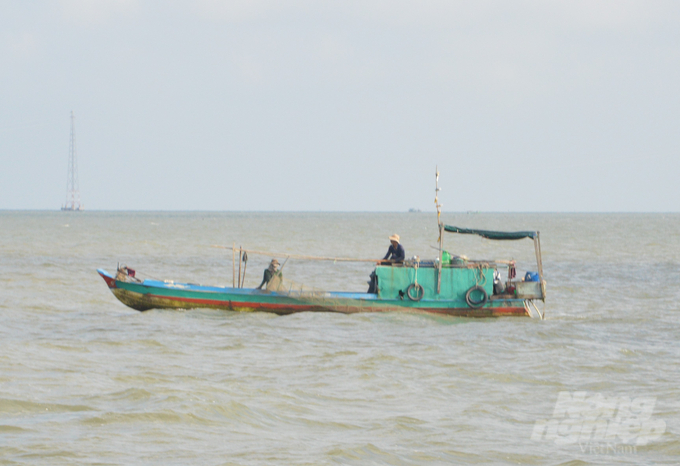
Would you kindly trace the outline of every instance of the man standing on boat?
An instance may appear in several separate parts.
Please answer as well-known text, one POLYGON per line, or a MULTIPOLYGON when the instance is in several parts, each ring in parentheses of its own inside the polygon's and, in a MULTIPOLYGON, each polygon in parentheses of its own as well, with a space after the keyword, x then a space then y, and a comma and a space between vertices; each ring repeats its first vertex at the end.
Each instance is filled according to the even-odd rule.
POLYGON ((256 289, 262 289, 262 287, 268 284, 276 274, 280 274, 277 269, 279 265, 279 261, 273 258, 268 267, 264 272, 263 279, 261 284, 256 289))
POLYGON ((396 234, 389 237, 391 244, 383 260, 387 260, 392 263, 396 263, 403 262, 405 258, 405 251, 403 247, 400 243, 400 236, 396 234))

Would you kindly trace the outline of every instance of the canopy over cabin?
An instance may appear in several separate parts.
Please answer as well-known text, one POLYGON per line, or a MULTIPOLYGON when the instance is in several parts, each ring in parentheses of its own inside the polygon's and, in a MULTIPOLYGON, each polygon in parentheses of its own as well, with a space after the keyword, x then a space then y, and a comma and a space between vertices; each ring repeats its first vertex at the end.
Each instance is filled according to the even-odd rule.
POLYGON ((443 239, 441 231, 461 234, 476 235, 487 239, 504 241, 507 240, 520 240, 525 238, 529 238, 533 240, 538 270, 538 292, 541 294, 538 296, 541 300, 545 300, 545 289, 542 265, 542 261, 540 241, 540 231, 526 231, 508 232, 488 230, 464 228, 448 225, 440 224, 440 264, 441 264, 443 251, 443 239))

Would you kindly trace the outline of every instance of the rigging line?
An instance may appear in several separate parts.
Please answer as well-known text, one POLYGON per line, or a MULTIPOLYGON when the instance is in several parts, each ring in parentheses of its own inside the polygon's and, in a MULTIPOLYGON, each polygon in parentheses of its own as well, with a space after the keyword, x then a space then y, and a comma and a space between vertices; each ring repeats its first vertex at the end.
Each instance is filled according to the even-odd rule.
MULTIPOLYGON (((254 254, 265 255, 273 257, 281 257, 312 260, 329 261, 360 262, 379 262, 383 259, 369 259, 347 258, 328 257, 318 256, 312 256, 295 254, 285 253, 279 253, 267 251, 251 250, 242 249, 249 254, 254 254)), ((224 249, 234 249, 236 248, 225 246, 217 245, 213 245, 210 247, 224 249)))

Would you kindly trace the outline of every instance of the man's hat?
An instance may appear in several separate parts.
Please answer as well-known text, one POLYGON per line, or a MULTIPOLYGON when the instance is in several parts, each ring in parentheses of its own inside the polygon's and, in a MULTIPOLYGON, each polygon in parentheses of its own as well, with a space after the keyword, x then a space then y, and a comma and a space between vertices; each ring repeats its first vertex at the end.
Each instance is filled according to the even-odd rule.
POLYGON ((400 241, 400 236, 398 234, 394 234, 388 238, 390 239, 388 240, 392 241, 396 241, 398 244, 400 241))
POLYGON ((277 259, 272 259, 271 264, 279 265, 279 263, 277 259))

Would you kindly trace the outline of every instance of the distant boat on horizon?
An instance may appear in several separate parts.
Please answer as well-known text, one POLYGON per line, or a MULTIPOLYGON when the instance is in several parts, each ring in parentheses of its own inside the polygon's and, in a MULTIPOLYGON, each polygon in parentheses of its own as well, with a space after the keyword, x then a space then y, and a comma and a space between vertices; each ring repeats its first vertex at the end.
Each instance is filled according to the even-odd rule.
POLYGON ((75 129, 74 122, 75 118, 73 110, 71 112, 71 128, 70 133, 69 156, 67 180, 67 191, 66 202, 61 208, 62 211, 80 211, 84 210, 84 206, 81 202, 79 188, 76 147, 75 138, 75 129))

